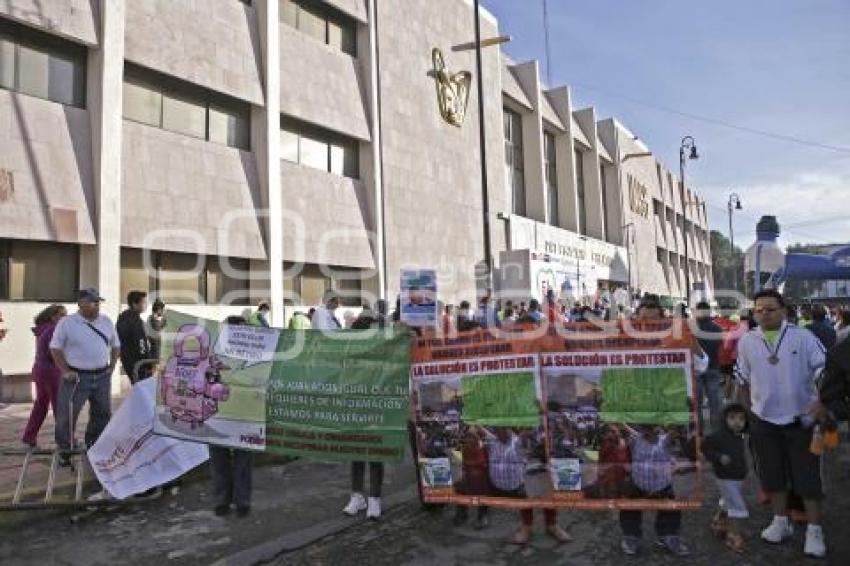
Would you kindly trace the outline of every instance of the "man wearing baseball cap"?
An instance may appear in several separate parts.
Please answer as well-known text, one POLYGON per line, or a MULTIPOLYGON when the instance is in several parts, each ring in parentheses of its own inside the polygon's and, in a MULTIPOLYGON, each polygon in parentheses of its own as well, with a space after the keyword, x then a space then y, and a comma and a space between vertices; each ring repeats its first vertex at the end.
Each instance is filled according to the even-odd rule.
MULTIPOLYGON (((58 447, 63 450, 71 449, 78 414, 87 400, 89 404, 89 419, 85 435, 85 443, 88 448, 96 441, 111 417, 110 392, 110 379, 120 354, 120 343, 116 329, 109 317, 100 313, 100 304, 103 300, 95 288, 86 288, 78 292, 78 312, 62 319, 56 328, 50 344, 51 353, 56 364, 63 374, 59 391, 56 412, 55 440, 58 447)), ((66 454, 62 464, 68 463, 66 454)))

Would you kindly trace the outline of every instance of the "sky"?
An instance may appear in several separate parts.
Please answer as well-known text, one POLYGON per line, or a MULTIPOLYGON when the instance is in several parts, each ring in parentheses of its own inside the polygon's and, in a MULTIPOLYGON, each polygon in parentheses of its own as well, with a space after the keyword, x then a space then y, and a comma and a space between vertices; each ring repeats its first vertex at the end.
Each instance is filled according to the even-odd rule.
MULTIPOLYGON (((755 240, 755 223, 764 214, 776 215, 782 230, 781 243, 850 243, 850 0, 721 0, 682 2, 659 0, 548 0, 550 44, 550 86, 570 85, 575 107, 595 106, 599 120, 614 115, 651 148, 667 167, 678 172, 678 151, 683 135, 694 136, 701 159, 687 163, 686 180, 707 200, 710 226, 728 236, 727 200, 733 191, 741 196, 743 210, 734 212, 736 244, 745 248, 755 240)), ((501 32, 513 38, 503 49, 517 62, 539 59, 541 78, 547 80, 543 0, 482 0, 482 5, 498 18, 501 32)))

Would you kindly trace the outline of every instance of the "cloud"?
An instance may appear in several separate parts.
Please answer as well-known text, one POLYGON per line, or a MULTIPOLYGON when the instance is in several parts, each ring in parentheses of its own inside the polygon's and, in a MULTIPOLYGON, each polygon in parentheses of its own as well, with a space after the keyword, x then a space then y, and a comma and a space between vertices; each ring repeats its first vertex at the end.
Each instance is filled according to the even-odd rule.
MULTIPOLYGON (((740 184, 736 190, 742 199, 744 209, 734 215, 737 239, 744 248, 755 239, 755 224, 762 215, 776 215, 781 230, 780 245, 784 246, 795 243, 850 243, 850 162, 839 162, 832 170, 811 171, 798 173, 786 182, 762 183, 756 181, 740 184)), ((708 195, 713 209, 709 215, 712 227, 726 234, 728 230, 726 206, 729 190, 723 187, 706 187, 704 194, 708 195)))

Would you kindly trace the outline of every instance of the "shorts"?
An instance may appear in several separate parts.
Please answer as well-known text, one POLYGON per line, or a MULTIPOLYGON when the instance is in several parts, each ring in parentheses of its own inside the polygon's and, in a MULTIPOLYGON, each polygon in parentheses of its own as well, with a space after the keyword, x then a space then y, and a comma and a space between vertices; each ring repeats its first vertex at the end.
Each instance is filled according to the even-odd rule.
POLYGON ((764 421, 753 415, 750 422, 752 446, 757 463, 756 467, 763 490, 767 492, 779 492, 791 489, 804 499, 821 499, 823 495, 821 476, 820 457, 811 453, 809 449, 813 430, 804 428, 800 424, 778 425, 764 421))
POLYGON ((734 480, 716 479, 720 491, 721 497, 719 504, 720 508, 726 512, 729 518, 734 519, 745 519, 749 517, 749 513, 743 495, 743 480, 734 480))

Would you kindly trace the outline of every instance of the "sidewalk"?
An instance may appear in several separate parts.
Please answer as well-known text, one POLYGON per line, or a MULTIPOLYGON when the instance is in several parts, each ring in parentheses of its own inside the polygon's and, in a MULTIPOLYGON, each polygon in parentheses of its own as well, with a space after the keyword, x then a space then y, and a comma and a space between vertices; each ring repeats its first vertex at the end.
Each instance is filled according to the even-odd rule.
MULTIPOLYGON (((21 436, 26 425, 33 403, 14 403, 12 404, 0 404, 0 447, 7 448, 22 448, 21 436)), ((5 498, 14 491, 20 471, 23 456, 0 456, 0 498, 5 498)), ((49 457, 41 457, 31 460, 26 479, 26 487, 45 487, 49 468, 49 457)), ((39 447, 50 449, 55 448, 53 414, 50 410, 37 438, 39 447)), ((80 413, 77 426, 77 438, 81 439, 88 421, 88 409, 86 405, 80 413)), ((123 402, 123 397, 112 397, 113 412, 123 402)))

